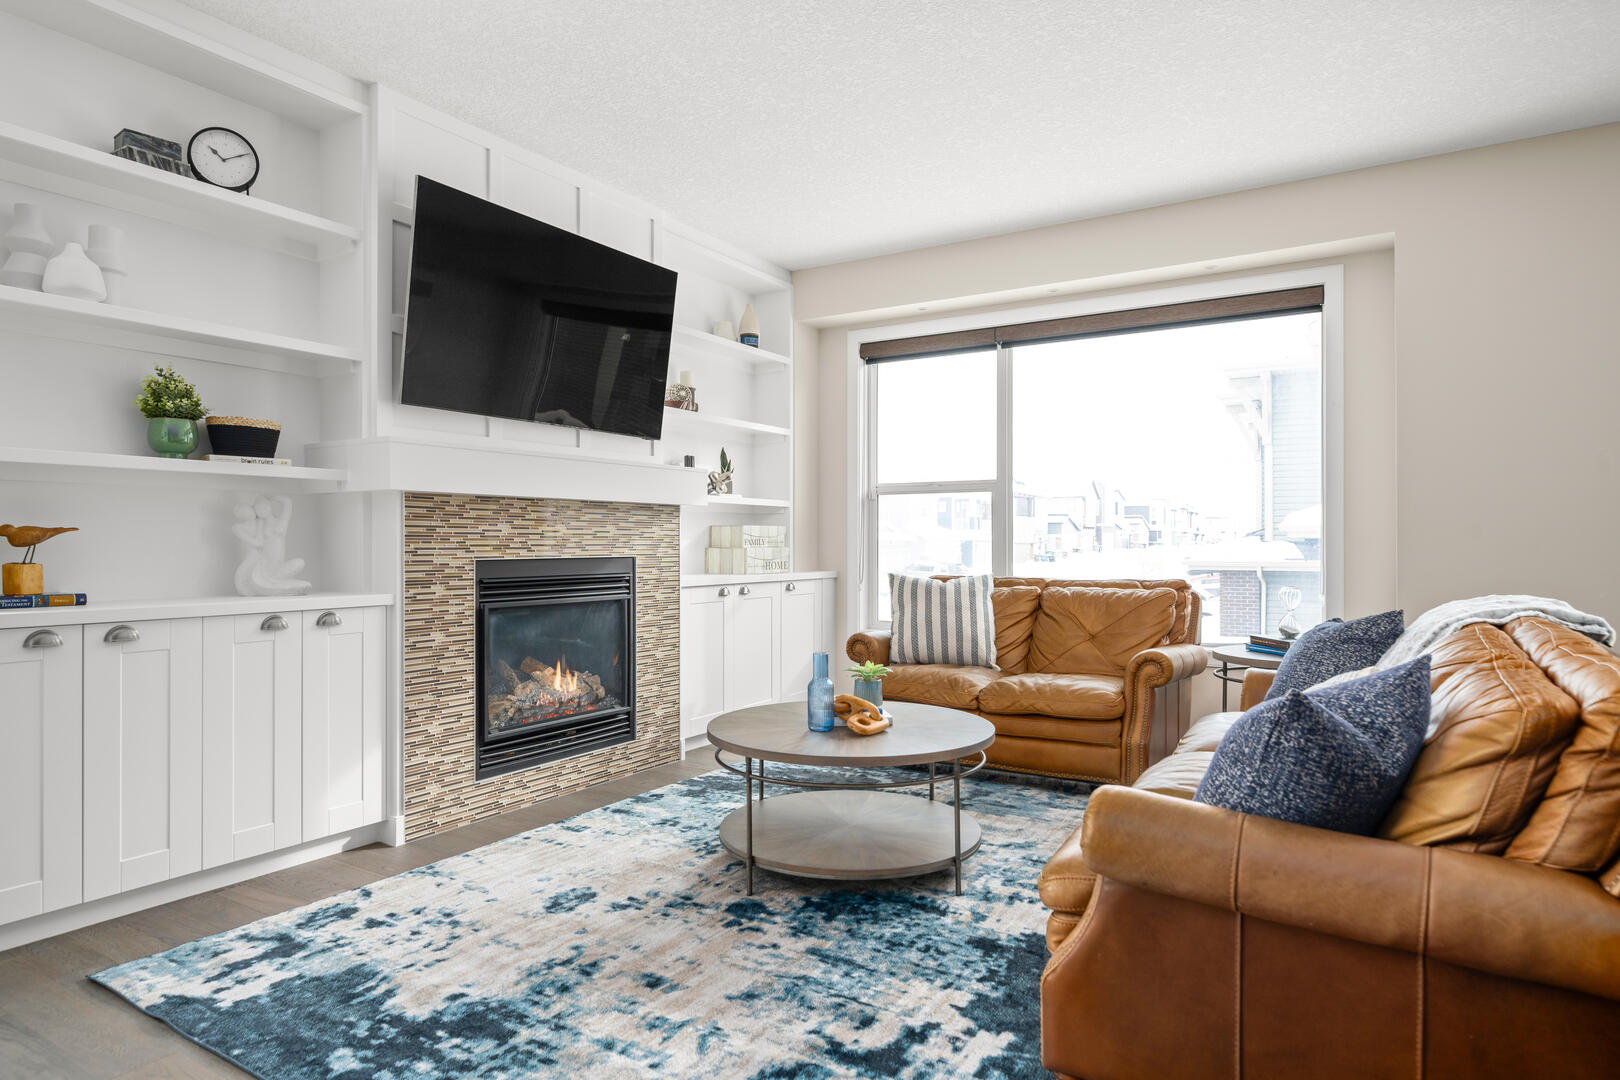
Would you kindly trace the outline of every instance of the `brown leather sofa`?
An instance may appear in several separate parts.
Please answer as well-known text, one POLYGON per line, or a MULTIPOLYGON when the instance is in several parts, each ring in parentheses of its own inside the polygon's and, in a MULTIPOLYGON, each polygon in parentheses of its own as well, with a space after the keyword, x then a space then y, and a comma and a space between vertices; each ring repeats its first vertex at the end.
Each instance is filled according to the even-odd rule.
MULTIPOLYGON (((1050 862, 1040 879, 1052 954, 1041 981, 1043 1061, 1059 1076, 1100 1080, 1135 1077, 1267 1078, 1274 1077, 1609 1077, 1620 1071, 1620 658, 1573 631, 1539 619, 1521 619, 1505 627, 1465 626, 1433 651, 1433 720, 1438 724, 1377 836, 1346 835, 1218 809, 1190 799, 1217 742, 1238 713, 1206 718, 1134 786, 1095 791, 1078 829, 1050 862)), ((1272 675, 1250 673, 1244 700, 1262 696, 1272 675)))
MULTIPOLYGON (((1129 782, 1169 750, 1190 716, 1190 695, 1183 682, 1206 668, 1208 652, 1196 643, 1200 613, 1200 596, 1183 580, 1092 581, 996 577, 992 593, 998 668, 927 664, 895 665, 883 684, 884 699, 934 704, 974 712, 991 721, 998 736, 987 752, 991 765, 1012 771, 1089 780, 1129 782)), ((871 629, 851 636, 845 650, 852 661, 890 664, 890 632, 871 629)))

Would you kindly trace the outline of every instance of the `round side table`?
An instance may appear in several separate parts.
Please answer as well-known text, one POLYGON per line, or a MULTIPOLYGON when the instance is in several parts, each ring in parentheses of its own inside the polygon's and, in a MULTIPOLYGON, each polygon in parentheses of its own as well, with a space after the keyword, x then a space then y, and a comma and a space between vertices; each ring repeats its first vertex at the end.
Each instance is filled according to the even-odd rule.
POLYGON ((1229 711, 1228 699, 1229 687, 1234 684, 1241 685, 1248 669, 1275 670, 1279 668, 1282 658, 1249 651, 1242 643, 1207 647, 1213 662, 1218 665, 1213 672, 1214 676, 1222 682, 1222 711, 1229 711))

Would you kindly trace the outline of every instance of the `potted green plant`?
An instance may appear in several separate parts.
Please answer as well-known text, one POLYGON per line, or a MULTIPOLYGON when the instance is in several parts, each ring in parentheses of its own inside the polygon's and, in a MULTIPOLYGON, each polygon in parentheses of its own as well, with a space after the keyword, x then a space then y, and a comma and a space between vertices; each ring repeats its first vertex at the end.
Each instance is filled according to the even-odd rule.
POLYGON ((197 448, 197 421, 205 417, 208 411, 204 406, 194 385, 176 373, 172 366, 156 366, 153 373, 143 379, 140 396, 135 400, 135 405, 148 420, 147 441, 152 450, 160 456, 172 458, 185 458, 197 448))
POLYGON ((849 673, 854 677, 853 695, 881 708, 883 700, 881 680, 892 673, 892 669, 880 663, 869 661, 848 668, 849 673))

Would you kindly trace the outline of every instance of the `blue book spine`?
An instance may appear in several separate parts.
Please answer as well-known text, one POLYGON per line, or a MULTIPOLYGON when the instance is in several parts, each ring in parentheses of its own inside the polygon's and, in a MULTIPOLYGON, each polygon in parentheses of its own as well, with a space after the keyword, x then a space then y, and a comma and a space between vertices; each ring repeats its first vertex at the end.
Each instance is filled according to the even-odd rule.
POLYGON ((1252 653, 1261 654, 1280 657, 1286 655, 1286 650, 1275 649, 1257 645, 1251 644, 1246 646, 1246 650, 1252 653))
POLYGON ((87 602, 87 595, 82 593, 73 594, 34 594, 18 596, 0 596, 0 610, 7 609, 34 608, 66 606, 84 606, 87 602))

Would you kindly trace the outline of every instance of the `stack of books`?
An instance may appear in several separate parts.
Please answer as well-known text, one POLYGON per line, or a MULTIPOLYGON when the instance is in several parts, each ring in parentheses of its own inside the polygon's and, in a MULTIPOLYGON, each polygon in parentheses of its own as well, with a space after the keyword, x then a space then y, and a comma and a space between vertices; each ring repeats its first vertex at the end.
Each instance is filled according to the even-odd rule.
POLYGON ((83 593, 68 593, 64 594, 36 594, 0 596, 0 610, 7 609, 70 606, 84 606, 87 602, 87 596, 83 593))
POLYGON ((1257 634, 1251 634, 1246 647, 1249 652, 1274 656, 1281 656, 1286 653, 1291 643, 1288 639, 1257 634))
POLYGON ((785 525, 745 525, 714 525, 709 528, 709 545, 705 550, 705 572, 711 574, 751 574, 782 573, 791 570, 785 525))

